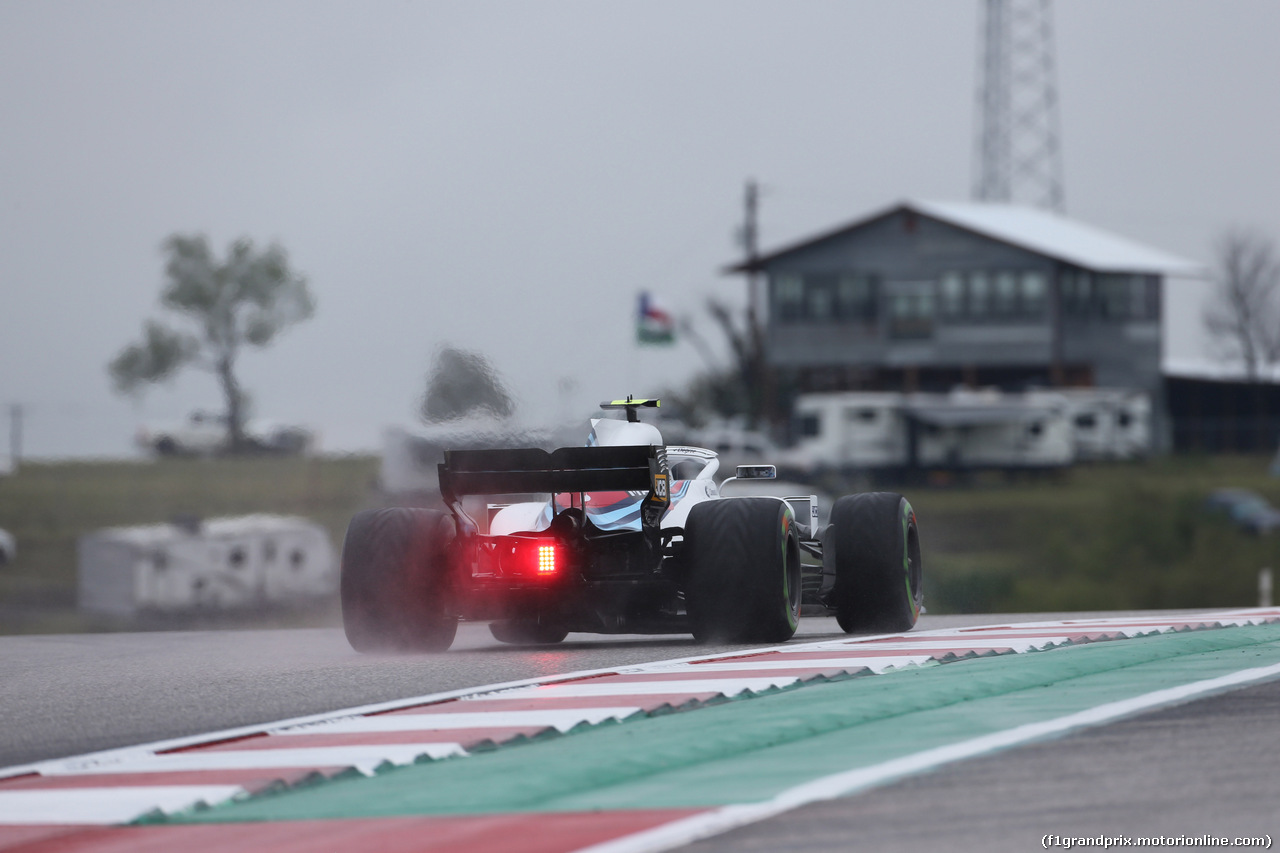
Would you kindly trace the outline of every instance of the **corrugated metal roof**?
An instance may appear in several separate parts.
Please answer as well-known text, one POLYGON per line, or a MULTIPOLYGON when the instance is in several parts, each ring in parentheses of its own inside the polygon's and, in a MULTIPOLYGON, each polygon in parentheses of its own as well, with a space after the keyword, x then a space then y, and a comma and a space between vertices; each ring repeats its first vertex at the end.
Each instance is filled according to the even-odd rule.
POLYGON ((1045 210, 1010 204, 915 201, 906 204, 918 212, 983 235, 1098 272, 1122 272, 1198 276, 1206 273, 1203 265, 1045 210))
MULTIPOLYGON (((753 267, 760 268, 787 254, 845 234, 900 211, 910 211, 980 235, 1096 272, 1123 272, 1206 278, 1208 272, 1204 265, 1042 209, 1012 204, 964 202, 906 201, 860 218, 853 222, 760 256, 753 267)), ((744 272, 750 265, 741 263, 730 268, 731 272, 744 272)))

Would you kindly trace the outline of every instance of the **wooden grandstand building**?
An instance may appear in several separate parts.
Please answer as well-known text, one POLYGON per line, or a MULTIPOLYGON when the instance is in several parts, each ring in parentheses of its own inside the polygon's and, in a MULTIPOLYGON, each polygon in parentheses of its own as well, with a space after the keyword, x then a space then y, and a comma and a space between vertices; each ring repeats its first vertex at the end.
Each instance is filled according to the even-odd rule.
POLYGON ((763 275, 767 294, 764 327, 767 363, 782 386, 801 392, 862 390, 943 391, 962 384, 1016 390, 1038 386, 1100 386, 1136 389, 1150 393, 1158 424, 1167 410, 1162 377, 1164 290, 1173 279, 1205 277, 1199 264, 1047 211, 1017 205, 907 201, 731 267, 731 272, 763 275))

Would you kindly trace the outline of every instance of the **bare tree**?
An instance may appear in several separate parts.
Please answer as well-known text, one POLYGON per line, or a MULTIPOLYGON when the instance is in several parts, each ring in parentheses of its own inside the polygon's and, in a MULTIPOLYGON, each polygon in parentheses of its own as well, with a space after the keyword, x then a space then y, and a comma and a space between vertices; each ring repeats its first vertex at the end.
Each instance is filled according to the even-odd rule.
POLYGON ((156 321, 145 322, 142 342, 127 346, 107 366, 117 392, 129 393, 168 378, 188 364, 210 371, 216 375, 225 398, 229 449, 236 452, 245 448, 244 428, 246 396, 236 374, 237 359, 244 349, 265 347, 286 327, 312 316, 315 303, 304 278, 291 270, 285 250, 274 243, 259 252, 246 237, 233 243, 222 263, 213 256, 206 237, 174 234, 165 241, 167 281, 160 295, 163 307, 188 321, 194 331, 175 329, 156 321))
POLYGON ((1203 322, 1220 357, 1240 360, 1245 366, 1247 380, 1251 383, 1260 382, 1263 372, 1280 363, 1280 263, 1274 243, 1270 238, 1253 231, 1233 229, 1219 238, 1216 248, 1216 289, 1212 300, 1203 311, 1203 322))
POLYGON ((753 427, 766 418, 768 407, 766 383, 768 377, 763 338, 760 327, 751 311, 747 311, 742 321, 737 321, 732 310, 722 301, 712 298, 708 303, 708 311, 721 329, 730 345, 747 405, 746 413, 753 427))

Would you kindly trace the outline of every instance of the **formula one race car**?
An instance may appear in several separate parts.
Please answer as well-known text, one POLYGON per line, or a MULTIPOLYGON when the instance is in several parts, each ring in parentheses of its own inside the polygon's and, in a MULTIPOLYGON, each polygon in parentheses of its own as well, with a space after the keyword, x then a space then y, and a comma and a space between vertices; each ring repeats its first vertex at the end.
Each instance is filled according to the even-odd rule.
POLYGON ((488 620, 495 639, 514 644, 557 643, 570 632, 621 633, 691 633, 701 641, 781 643, 794 635, 802 603, 830 609, 845 632, 902 632, 915 626, 922 603, 922 566, 915 514, 905 497, 887 492, 846 495, 832 505, 829 524, 819 529, 816 497, 733 497, 733 480, 775 478, 773 465, 738 466, 736 476, 716 484, 717 453, 697 447, 664 446, 658 429, 639 420, 638 409, 657 407, 659 401, 629 398, 602 404, 602 408, 625 410, 626 419, 594 419, 586 447, 447 451, 439 468, 440 491, 448 511, 411 508, 370 509, 353 517, 341 555, 341 600, 346 636, 357 651, 442 650, 453 644, 459 619, 488 620), (476 503, 476 496, 540 496, 515 503, 476 503))

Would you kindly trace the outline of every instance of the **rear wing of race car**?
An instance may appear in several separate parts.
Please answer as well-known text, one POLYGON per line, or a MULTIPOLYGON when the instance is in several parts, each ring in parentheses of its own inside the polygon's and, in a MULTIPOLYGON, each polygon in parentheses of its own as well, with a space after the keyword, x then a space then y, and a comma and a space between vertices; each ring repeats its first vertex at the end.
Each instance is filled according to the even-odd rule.
POLYGON ((653 446, 607 446, 603 447, 568 447, 549 452, 537 449, 453 450, 445 452, 445 462, 438 467, 441 493, 447 503, 462 495, 484 494, 551 493, 598 491, 651 491, 666 498, 667 472, 665 449, 653 446))
POLYGON ((642 528, 648 537, 657 540, 662 517, 670 505, 670 474, 664 447, 646 445, 561 448, 552 452, 539 449, 454 450, 445 452, 445 462, 438 467, 441 494, 446 504, 474 530, 474 523, 463 510, 459 498, 464 495, 609 491, 648 492, 641 505, 642 528))

